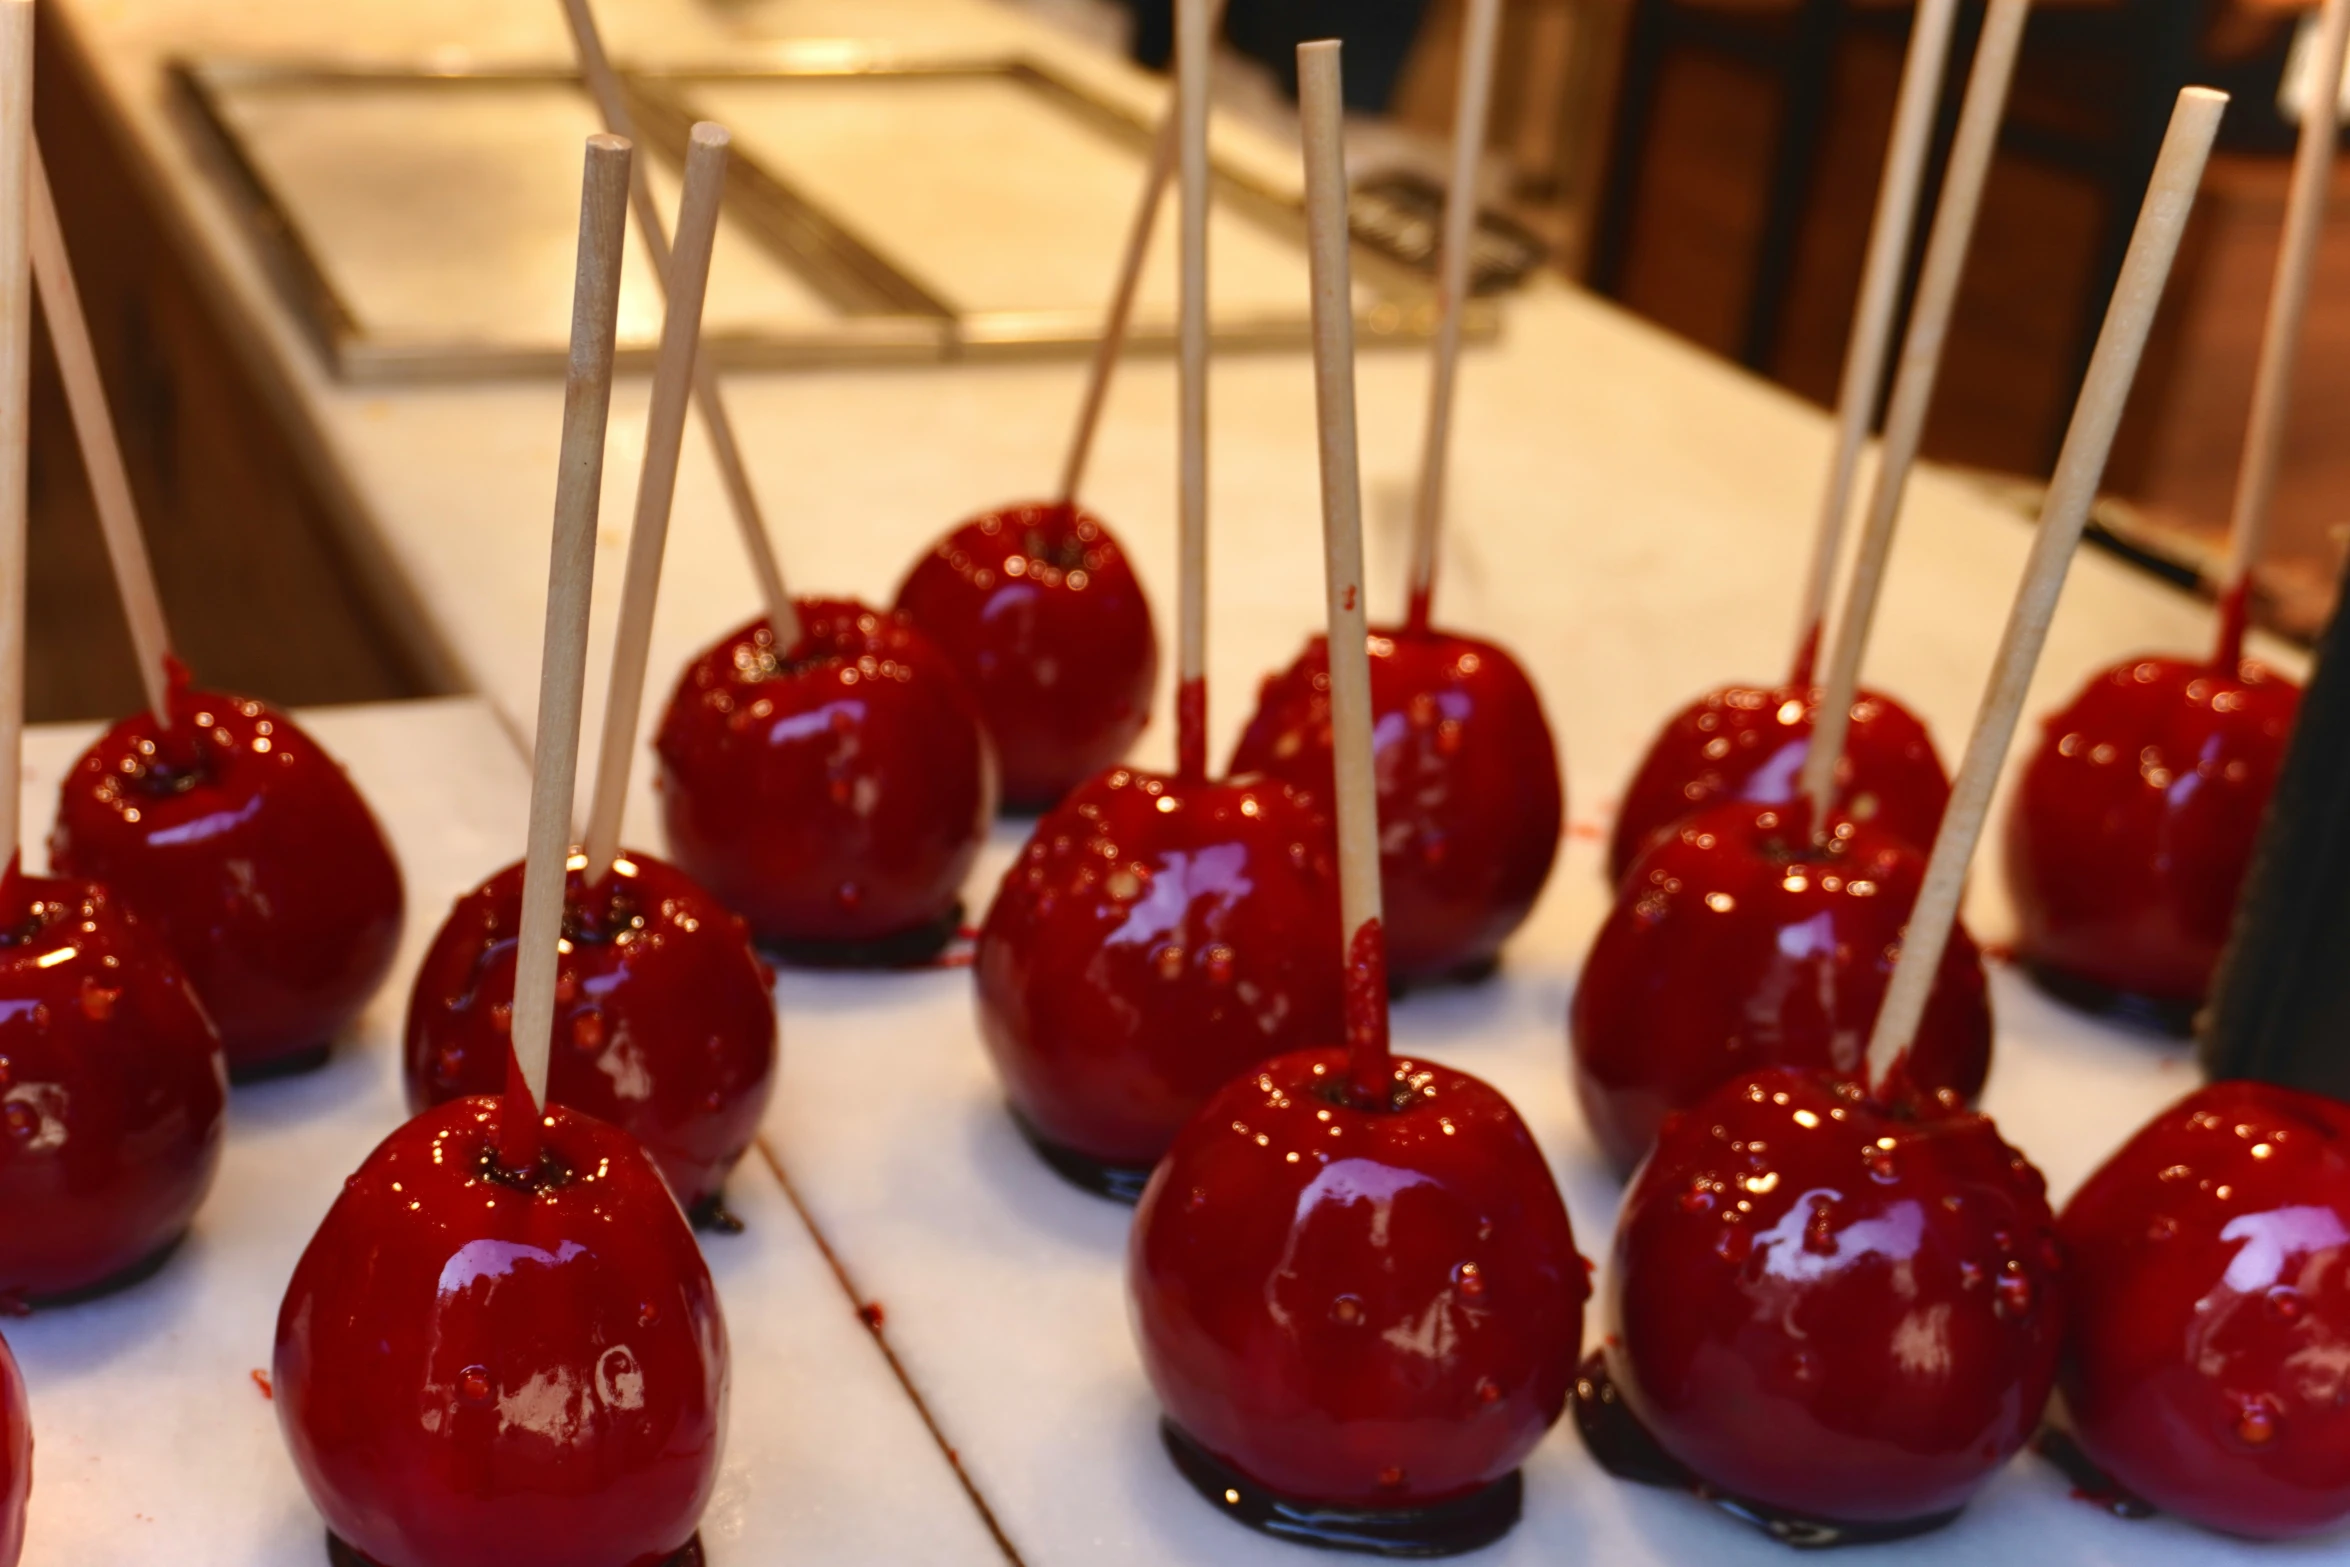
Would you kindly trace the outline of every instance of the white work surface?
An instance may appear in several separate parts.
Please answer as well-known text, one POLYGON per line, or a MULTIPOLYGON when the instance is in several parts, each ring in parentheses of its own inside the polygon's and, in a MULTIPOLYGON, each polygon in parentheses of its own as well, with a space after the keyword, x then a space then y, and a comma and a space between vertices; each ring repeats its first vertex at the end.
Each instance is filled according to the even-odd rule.
MULTIPOLYGON (((1567 758, 1574 832, 1548 894, 1496 983, 1404 1002, 1398 1041, 1492 1078, 1540 1135, 1591 1255, 1606 1251, 1615 1191, 1581 1129, 1565 1078, 1564 1015, 1577 964, 1605 907, 1598 851, 1615 793, 1665 714, 1710 684, 1778 675, 1793 637, 1791 604, 1828 438, 1819 414, 1564 286, 1546 282, 1509 304, 1501 344, 1468 356, 1441 616, 1515 648, 1542 687, 1567 758)), ((1121 1209, 1061 1186, 1017 1142, 974 1034, 965 973, 783 978, 785 1074, 769 1129, 800 1196, 1023 1561, 1043 1564, 1312 1561, 1215 1516, 1166 1464, 1124 1322, 1121 1209)), ((174 50, 382 60, 445 47, 496 59, 557 59, 564 45, 554 0, 482 7, 473 0, 54 0, 61 20, 181 235, 409 625, 516 735, 530 731, 561 389, 533 383, 357 392, 335 386, 270 291, 222 196, 165 111, 158 61, 174 50)), ((789 570, 802 589, 888 599, 902 570, 952 521, 1049 485, 1079 388, 1074 361, 730 377, 729 395, 789 570)), ((945 1515, 966 1504, 918 1426, 846 1414, 896 1390, 848 1311, 748 1175, 737 1186, 772 1271, 725 1277, 740 1379, 727 1490, 711 1531, 713 1567, 947 1560, 994 1547, 945 1515), (887 1531, 922 1527, 937 1540, 883 1544, 887 1531)), ((305 1110, 342 1102, 329 1077, 238 1095, 237 1146, 197 1251, 137 1297, 21 1330, 41 1420, 104 1370, 192 1363, 200 1321, 213 1375, 264 1363, 269 1310, 327 1184, 300 1200, 278 1182, 313 1147, 338 1174, 370 1138, 305 1110), (243 1316, 227 1301, 229 1241, 250 1228, 243 1316)), ((1292 656, 1321 607, 1310 366, 1291 354, 1220 361, 1213 386, 1213 725, 1220 753, 1245 717, 1259 674, 1292 656)), ((1963 736, 2028 539, 2023 525, 1931 473, 1916 484, 1870 673, 1925 714, 1948 750, 1963 736)), ((1991 1109, 2066 1194, 2117 1141, 2196 1079, 2185 1051, 2068 1015, 2001 971, 1991 1109)), ((386 735, 412 720, 357 715, 321 730, 350 757, 408 854, 418 921, 518 841, 521 776, 482 709, 463 709, 432 765, 386 735), (479 819, 477 847, 442 828, 479 819)), ((914 49, 1029 48, 1118 93, 1140 91, 1133 77, 980 0, 603 0, 618 53, 684 61, 777 36, 891 35, 914 49)), ((78 1441, 136 1444, 156 1495, 209 1496, 226 1525, 265 1482, 279 1538, 295 1538, 291 1481, 256 1400, 241 1447, 101 1422, 44 1447, 33 1562, 189 1560, 181 1550, 133 1551, 124 1489, 96 1486, 78 1441)), ((1690 1501, 1607 1481, 1564 1429, 1531 1462, 1525 1526, 1481 1560, 1629 1564, 1782 1560, 1780 1551, 1690 1501)), ((2023 1460, 1950 1532, 1898 1547, 1908 1559, 2173 1563, 2287 1559, 2161 1523, 2124 1524, 2071 1501, 2051 1471, 2023 1460)), ((1162 361, 1130 365, 1110 405, 1087 499, 1112 519, 1172 615, 1174 378, 1162 361)), ((2080 558, 2031 707, 2044 712, 2102 663, 2136 650, 2203 646, 2209 612, 2093 552, 2080 558)), ((706 451, 690 437, 652 660, 660 682, 754 602, 706 451)), ((1394 602, 1425 369, 1416 354, 1366 358, 1361 377, 1373 579, 1394 602)), ((642 439, 643 383, 617 396, 601 563, 615 586, 642 439)), ((408 977, 372 1013, 373 1049, 333 1069, 371 1082, 388 1125, 388 1035, 408 977)), ((1971 908, 1978 935, 1997 942, 2011 923, 1990 875, 1971 908)), ((1290 154, 1232 131, 1227 152, 1294 181, 1290 154)), ((1019 840, 1002 828, 970 888, 976 913, 1019 840)), ((630 837, 659 848, 641 787, 630 837)), ((1138 753, 1154 764, 1170 751, 1162 723, 1138 753)), ((609 645, 610 593, 598 605, 596 656, 609 645)))

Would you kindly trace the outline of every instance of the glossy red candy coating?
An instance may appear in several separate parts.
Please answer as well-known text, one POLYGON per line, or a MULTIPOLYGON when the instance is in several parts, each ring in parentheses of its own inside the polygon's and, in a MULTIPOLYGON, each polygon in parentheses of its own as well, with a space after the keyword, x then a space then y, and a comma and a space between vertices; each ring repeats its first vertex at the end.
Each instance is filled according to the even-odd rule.
POLYGON ((1013 505, 975 518, 954 530, 916 564, 899 589, 896 606, 948 658, 978 701, 998 754, 1004 804, 1014 810, 1047 809, 1078 784, 1121 760, 1147 721, 1160 658, 1150 608, 1127 556, 1100 517, 1064 502, 1013 505))
POLYGON ((316 1050, 343 1034, 382 983, 394 958, 405 906, 401 878, 381 828, 341 766, 285 715, 259 702, 174 684, 168 733, 144 709, 120 722, 80 757, 64 783, 50 855, 58 873, 102 883, 173 951, 218 1028, 231 1070, 243 1074, 316 1050))
POLYGON ((975 957, 980 1032, 1015 1111, 1043 1138, 1104 1165, 1149 1167, 1217 1090, 1258 1061, 1343 1033, 1341 937, 1335 845, 1329 820, 1273 780, 1198 784, 1117 768, 1085 784, 1040 821, 988 910, 975 957))
POLYGON ((398 1128, 349 1179, 298 1264, 279 1311, 274 1368, 275 1409, 299 1474, 331 1531, 381 1567, 657 1567, 691 1540, 715 1483, 726 1421, 727 1341, 717 1296, 693 1236, 653 1163, 626 1134, 557 1105, 547 1112, 540 1168, 518 1184, 498 1170, 495 1151, 503 1100, 471 1097, 429 1110, 398 1128))
MULTIPOLYGON (((1586 1121, 1618 1170, 1627 1172, 1648 1151, 1668 1114, 1697 1105, 1730 1080, 1773 1065, 1859 1075, 1905 924, 1924 878, 1924 855, 1879 825, 1841 822, 1828 848, 1812 844, 1807 804, 1775 807, 1729 802, 1692 817, 1642 857, 1625 883, 1586 960, 1569 1015, 1574 1078, 1586 1121)), ((1911 1082, 1972 1101, 1987 1079, 1993 1039, 1986 974, 1977 948, 1962 926, 1953 930, 1908 1063, 1911 1082)))
POLYGON ((2244 659, 2233 676, 2203 661, 2149 657, 2119 665, 2094 677, 2068 707, 2044 720, 2044 740, 2023 774, 2006 833, 2006 867, 2021 922, 2020 954, 2030 963, 2110 991, 2193 1007, 2203 1001, 2234 918, 2238 894, 2292 729, 2300 688, 2258 663, 2244 659))
MULTIPOLYGON (((628 1132, 650 1152, 680 1203, 690 1211, 715 1196, 753 1139, 773 1091, 777 1068, 777 1032, 770 973, 751 950, 744 925, 679 870, 649 855, 629 852, 592 894, 585 886, 584 858, 575 856, 569 878, 549 1081, 550 1098, 628 1132)), ((464 1095, 499 1093, 506 1087, 524 867, 517 862, 459 900, 423 959, 410 1000, 402 1058, 410 1104, 417 1111, 464 1095)))
POLYGON ((803 642, 779 654, 763 618, 742 628, 696 658, 683 674, 658 730, 661 805, 672 858, 687 874, 748 921, 757 940, 780 943, 856 943, 902 935, 949 917, 994 814, 996 774, 977 705, 943 654, 901 617, 847 601, 802 600, 803 642))
MULTIPOLYGON (((1390 972, 1402 978, 1436 977, 1489 965, 1534 907, 1555 860, 1566 808, 1555 743, 1531 681, 1504 649, 1455 633, 1379 629, 1370 636, 1375 761, 1380 811, 1384 910, 1390 972)), ((1268 677, 1232 761, 1233 774, 1266 773, 1328 800, 1332 788, 1327 639, 1316 637, 1290 669, 1268 677)))
POLYGON ((1355 1509, 1414 1509, 1473 1492, 1513 1472, 1560 1416, 1574 1375, 1589 1281, 1544 1156, 1505 1097, 1477 1079, 1426 1062, 1397 1061, 1394 1106, 1362 1107, 1350 1093, 1346 1052, 1322 1048, 1283 1056, 1228 1085, 1184 1131, 1146 1188, 1131 1235, 1128 1264, 1130 1310, 1146 1370, 1171 1420, 1225 1465, 1284 1498, 1355 1509))
POLYGON ((2076 1434, 2089 1456, 2123 1486, 2165 1511, 2217 1530, 2264 1539, 2312 1534, 2350 1522, 2350 1105, 2270 1085, 2229 1081, 2199 1089, 2156 1117, 2081 1187, 2060 1220, 2073 1276, 2064 1387, 2076 1434))
POLYGON ((1622 1206, 1605 1287, 1607 1365, 1629 1410, 1670 1455, 1727 1495, 1803 1519, 1856 1525, 1924 1520, 1957 1510, 2035 1434, 2056 1373, 2064 1316, 2059 1253, 2041 1175, 1978 1114, 1929 1102, 1893 1115, 1851 1086, 1809 1072, 1772 1070, 1737 1080, 1669 1124, 1622 1206))
MULTIPOLYGON (((1731 687, 1708 693, 1674 716, 1652 744, 1626 791, 1610 838, 1609 875, 1619 885, 1644 850, 1697 810, 1728 800, 1780 805, 1797 798, 1819 691, 1731 687)), ((1930 849, 1951 791, 1948 777, 1922 721, 1890 696, 1863 689, 1855 696, 1844 752, 1837 771, 1839 801, 1846 814, 1887 829, 1922 851, 1930 849)))
POLYGON ((226 1080, 219 1039, 170 955, 101 888, 79 881, 26 877, 11 869, 0 881, 0 1216, 0 1293, 36 1301, 96 1289, 154 1257, 186 1231, 216 1172, 223 1142, 226 1080))
POLYGON ((0 1340, 0 1567, 17 1567, 25 1535, 27 1510, 32 1478, 33 1443, 24 1383, 4 1338, 0 1340))

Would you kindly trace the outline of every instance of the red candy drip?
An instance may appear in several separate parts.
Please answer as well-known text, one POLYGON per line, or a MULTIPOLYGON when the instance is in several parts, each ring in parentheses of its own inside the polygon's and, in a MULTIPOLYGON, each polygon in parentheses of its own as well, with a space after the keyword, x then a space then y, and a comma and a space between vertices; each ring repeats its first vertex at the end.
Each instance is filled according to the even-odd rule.
POLYGON ((1206 741, 1207 724, 1205 680, 1194 676, 1181 682, 1176 693, 1177 745, 1177 776, 1185 784, 1203 783, 1207 778, 1206 741))
POLYGON ((1788 685, 1798 691, 1811 687, 1816 674, 1820 649, 1824 633, 1824 620, 1815 620, 1800 642, 1788 685))
POLYGON ((1414 586, 1409 598, 1404 629, 1408 635, 1422 636, 1428 633, 1432 624, 1432 584, 1414 586))
POLYGON ((526 1177, 535 1170, 541 1158, 540 1109, 510 1043, 507 1058, 507 1078, 503 1096, 504 1108, 497 1135, 498 1164, 509 1176, 526 1177))
POLYGON ((2230 674, 2236 671, 2243 658, 2243 644, 2248 625, 2250 581, 2240 580, 2225 591, 2219 601, 2218 612, 2219 633, 2212 662, 2215 668, 2230 674))
POLYGON ((1348 945, 1344 987, 1346 1035, 1355 1090, 1359 1100, 1367 1106, 1385 1103, 1393 1070, 1390 1043, 1386 946, 1381 920, 1373 916, 1354 931, 1348 945))

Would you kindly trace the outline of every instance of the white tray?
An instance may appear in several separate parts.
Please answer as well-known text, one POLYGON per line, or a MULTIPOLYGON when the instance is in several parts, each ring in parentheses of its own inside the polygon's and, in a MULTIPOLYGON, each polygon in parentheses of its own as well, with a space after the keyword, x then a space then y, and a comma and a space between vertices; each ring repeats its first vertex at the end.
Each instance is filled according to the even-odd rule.
MULTIPOLYGON (((713 1566, 891 1563, 1309 1563, 1325 1559, 1247 1532, 1196 1498, 1159 1451, 1155 1406, 1128 1339, 1121 1270, 1127 1210, 1065 1186, 1014 1135, 971 1028, 966 971, 909 974, 784 976, 785 1069, 768 1139, 838 1265, 837 1276, 766 1165, 752 1160, 728 1188, 748 1232, 706 1240, 733 1332, 735 1396, 724 1478, 703 1532, 713 1566), (935 1419, 938 1439, 860 1321, 857 1306, 878 1305, 885 1339, 935 1419), (952 1446, 1009 1545, 1000 1548, 939 1444, 952 1446)), ((156 1280, 118 1298, 5 1325, 31 1385, 38 1449, 28 1566, 169 1563, 198 1567, 317 1567, 322 1538, 252 1371, 268 1364, 277 1301, 294 1260, 345 1174, 401 1115, 393 1048, 414 955, 455 895, 514 853, 527 783, 507 736, 481 704, 463 701, 307 714, 304 720, 348 764, 384 819, 410 879, 408 957, 352 1042, 323 1073, 236 1093, 228 1162, 190 1244, 156 1280)), ((1397 1041, 1489 1077, 1519 1104, 1561 1178, 1586 1253, 1604 1256, 1616 1190, 1582 1133, 1565 1084, 1563 1018, 1580 941, 1604 911, 1593 823, 1574 832, 1542 919, 1496 983, 1404 1002, 1397 1041)), ((2195 1080, 2184 1049, 2082 1021, 2004 971, 1994 976, 2001 1038, 1988 1106, 2066 1194, 2116 1141, 2195 1080)), ((1529 1463, 1525 1523, 1475 1562, 1784 1563, 1787 1552, 1689 1499, 1608 1480, 1562 1426, 1529 1463)), ((2124 1523, 2072 1499, 2056 1473, 2028 1456, 2010 1467, 1953 1528, 1897 1547, 1905 1561, 2171 1564, 2342 1559, 2343 1540, 2254 1548, 2163 1521, 2124 1523)), ((41 831, 58 777, 90 730, 37 732, 28 775, 28 827, 41 831)), ((982 899, 1021 836, 1002 827, 972 888, 982 899)))
MULTIPOLYGON (((322 1072, 235 1092, 227 1159, 190 1240, 151 1283, 99 1302, 0 1324, 27 1376, 37 1454, 25 1567, 322 1567, 324 1529, 298 1482, 255 1372, 270 1365, 278 1304, 295 1262, 347 1174, 404 1115, 396 1048, 414 963, 455 897, 519 852, 529 781, 506 735, 481 703, 460 701, 303 714, 302 722, 348 766, 385 825, 405 871, 410 911, 401 964, 351 1040, 322 1072)), ((705 1240, 733 1339, 733 1418, 721 1482, 702 1532, 714 1563, 998 1563, 1000 1553, 768 1169, 751 1159, 727 1189, 746 1232, 705 1240)), ((36 731, 27 749, 27 843, 45 834, 61 775, 95 731, 80 727, 36 731)))

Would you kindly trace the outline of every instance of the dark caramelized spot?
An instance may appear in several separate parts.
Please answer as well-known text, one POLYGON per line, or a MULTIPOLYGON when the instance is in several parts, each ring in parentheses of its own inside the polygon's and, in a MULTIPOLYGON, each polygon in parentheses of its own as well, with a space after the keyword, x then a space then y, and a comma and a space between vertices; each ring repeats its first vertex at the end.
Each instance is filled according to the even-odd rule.
POLYGON ((513 1190, 540 1196, 573 1184, 578 1173, 542 1140, 537 1162, 528 1170, 512 1171, 505 1168, 499 1157, 499 1149, 494 1139, 485 1138, 475 1155, 474 1164, 479 1178, 513 1190))

